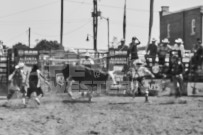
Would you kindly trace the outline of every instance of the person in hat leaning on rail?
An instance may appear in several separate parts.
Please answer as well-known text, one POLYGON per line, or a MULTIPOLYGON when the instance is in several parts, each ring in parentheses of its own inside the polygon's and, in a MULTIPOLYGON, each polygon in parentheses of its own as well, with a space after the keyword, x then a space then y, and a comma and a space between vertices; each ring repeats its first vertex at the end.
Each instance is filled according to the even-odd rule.
POLYGON ((131 74, 131 89, 133 92, 133 96, 135 96, 136 91, 138 95, 142 95, 141 88, 143 86, 143 82, 146 75, 150 75, 153 79, 155 77, 144 65, 144 63, 139 59, 138 59, 133 62, 133 66, 131 70, 131 73, 128 74, 131 74))
POLYGON ((165 64, 165 60, 166 56, 172 49, 169 45, 169 40, 166 38, 162 40, 162 44, 158 47, 158 53, 159 63, 160 65, 164 65, 165 64))
POLYGON ((147 54, 145 56, 146 62, 149 63, 148 57, 152 58, 152 64, 154 65, 156 60, 157 50, 156 39, 154 38, 153 37, 152 41, 151 45, 150 43, 147 49, 147 54))
POLYGON ((173 48, 173 50, 181 51, 180 52, 180 57, 183 58, 185 53, 185 51, 183 41, 181 38, 179 38, 175 40, 175 44, 176 43, 173 48))
POLYGON ((139 58, 138 55, 138 53, 137 46, 141 44, 139 43, 141 43, 137 37, 132 37, 132 41, 129 45, 128 53, 128 57, 129 57, 131 62, 130 65, 132 66, 133 61, 139 58))
POLYGON ((125 44, 125 39, 121 39, 120 43, 121 41, 121 43, 118 47, 119 52, 120 51, 124 51, 128 50, 128 46, 126 45, 125 44))

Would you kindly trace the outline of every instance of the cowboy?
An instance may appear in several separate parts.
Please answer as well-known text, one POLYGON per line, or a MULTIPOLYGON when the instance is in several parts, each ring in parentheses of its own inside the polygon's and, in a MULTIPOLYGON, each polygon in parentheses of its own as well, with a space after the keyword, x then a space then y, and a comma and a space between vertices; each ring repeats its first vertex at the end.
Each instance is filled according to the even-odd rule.
POLYGON ((153 79, 155 77, 144 65, 142 61, 139 58, 137 61, 136 59, 133 63, 132 74, 131 86, 131 90, 132 88, 135 95, 135 91, 137 90, 138 95, 142 95, 141 88, 143 86, 143 82, 146 75, 150 75, 153 79))
POLYGON ((165 60, 166 56, 172 48, 169 46, 169 42, 167 38, 166 38, 162 40, 162 44, 158 47, 158 52, 159 64, 161 65, 165 65, 165 60))
POLYGON ((156 60, 157 50, 156 39, 154 38, 153 37, 152 41, 151 45, 150 43, 147 49, 147 54, 145 56, 146 62, 149 63, 148 57, 149 59, 149 57, 152 58, 152 64, 154 65, 156 60))
POLYGON ((133 61, 137 59, 138 59, 138 51, 137 53, 138 49, 137 51, 137 46, 141 44, 139 43, 141 43, 137 37, 132 37, 132 42, 129 44, 128 55, 130 57, 131 61, 131 66, 133 62, 133 61))
POLYGON ((173 48, 173 50, 181 51, 180 52, 180 57, 183 58, 185 54, 185 51, 183 41, 181 38, 179 38, 175 40, 175 44, 176 43, 173 48))
POLYGON ((121 39, 120 43, 121 42, 122 43, 118 46, 118 50, 121 51, 128 50, 128 46, 125 45, 125 39, 121 39))
POLYGON ((85 53, 84 57, 85 55, 85 59, 82 59, 80 63, 80 64, 84 65, 88 67, 90 67, 95 64, 93 59, 91 58, 89 53, 87 53, 89 52, 85 53))
MULTIPOLYGON (((12 81, 13 79, 17 79, 19 83, 18 86, 20 92, 23 93, 22 101, 23 101, 24 106, 26 106, 25 98, 27 91, 28 82, 27 75, 28 77, 28 72, 24 70, 25 64, 23 62, 19 62, 15 67, 15 68, 14 72, 10 75, 9 76, 9 81, 12 81), (19 76, 16 77, 18 78, 14 78, 14 77, 16 74, 16 72, 19 72, 19 76)), ((8 95, 8 99, 10 99, 12 96, 13 95, 8 95)))
POLYGON ((182 63, 182 62, 178 56, 179 55, 173 55, 171 59, 171 62, 169 67, 168 74, 170 74, 172 77, 173 82, 175 89, 176 93, 175 94, 176 97, 180 97, 183 91, 183 77, 184 67, 182 63))
POLYGON ((202 41, 199 39, 197 39, 196 49, 194 53, 194 56, 198 64, 201 64, 202 63, 203 55, 203 48, 202 41))

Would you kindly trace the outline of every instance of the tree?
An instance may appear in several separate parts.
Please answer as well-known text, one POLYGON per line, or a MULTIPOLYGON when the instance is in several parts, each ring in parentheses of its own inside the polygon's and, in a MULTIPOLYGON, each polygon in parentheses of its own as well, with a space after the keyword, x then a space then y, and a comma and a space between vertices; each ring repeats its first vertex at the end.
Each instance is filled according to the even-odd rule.
POLYGON ((18 42, 17 44, 13 45, 13 49, 28 49, 30 48, 26 45, 22 43, 18 42))
POLYGON ((64 47, 60 45, 57 41, 52 41, 42 40, 33 48, 40 50, 64 50, 64 47))

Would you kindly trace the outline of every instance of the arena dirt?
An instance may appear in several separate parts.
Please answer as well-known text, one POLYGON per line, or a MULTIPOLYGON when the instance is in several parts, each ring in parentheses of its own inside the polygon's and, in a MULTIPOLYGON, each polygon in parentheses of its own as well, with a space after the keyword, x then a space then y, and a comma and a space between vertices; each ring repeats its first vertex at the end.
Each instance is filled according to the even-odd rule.
POLYGON ((41 100, 41 105, 39 106, 32 100, 29 101, 27 108, 22 107, 20 99, 13 99, 8 106, 4 107, 5 100, 0 100, 0 135, 73 135, 184 135, 188 134, 199 135, 203 135, 203 97, 186 97, 176 100, 172 97, 150 97, 149 99, 150 103, 145 103, 144 97, 123 97, 111 96, 94 97, 91 103, 88 103, 86 99, 71 100, 66 94, 54 93, 48 93, 41 100))

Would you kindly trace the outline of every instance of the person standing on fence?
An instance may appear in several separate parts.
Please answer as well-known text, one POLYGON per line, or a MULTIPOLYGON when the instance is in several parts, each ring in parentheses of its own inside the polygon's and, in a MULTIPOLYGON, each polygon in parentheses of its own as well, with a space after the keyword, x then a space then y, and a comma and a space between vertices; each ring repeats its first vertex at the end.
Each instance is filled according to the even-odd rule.
POLYGON ((181 38, 179 38, 175 40, 175 44, 176 43, 173 48, 173 50, 181 51, 180 52, 180 54, 179 54, 181 58, 183 58, 185 54, 185 51, 183 41, 181 38))
POLYGON ((165 65, 165 61, 166 55, 170 52, 171 48, 169 45, 169 42, 167 38, 166 37, 163 41, 162 39, 162 43, 158 48, 158 52, 159 64, 161 65, 165 65))
POLYGON ((156 61, 157 50, 156 39, 154 38, 153 37, 152 41, 151 45, 150 43, 147 49, 147 55, 146 53, 145 58, 148 65, 149 63, 148 57, 149 58, 153 59, 152 60, 152 64, 154 65, 156 61))
POLYGON ((172 76, 172 80, 175 88, 175 95, 176 97, 180 97, 182 95, 184 87, 183 77, 184 67, 182 63, 182 62, 178 56, 179 55, 173 55, 171 59, 171 62, 169 67, 168 74, 172 76))
POLYGON ((127 51, 128 50, 128 46, 126 45, 125 44, 125 39, 121 39, 121 43, 118 47, 118 50, 121 51, 127 51))
POLYGON ((132 65, 133 61, 139 58, 138 55, 138 53, 137 46, 140 45, 140 42, 137 37, 132 37, 132 41, 129 46, 128 53, 128 55, 131 61, 130 65, 132 65))

